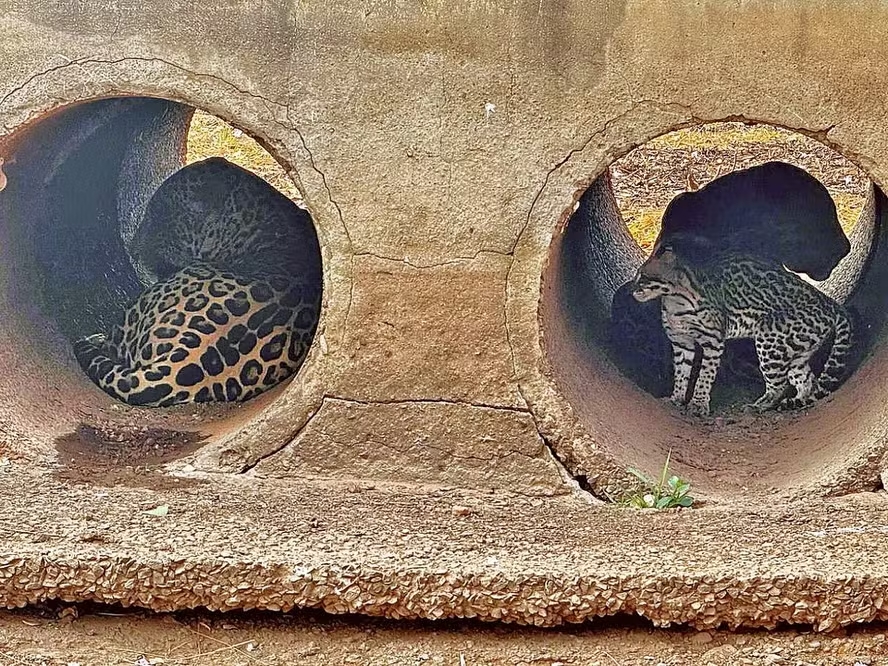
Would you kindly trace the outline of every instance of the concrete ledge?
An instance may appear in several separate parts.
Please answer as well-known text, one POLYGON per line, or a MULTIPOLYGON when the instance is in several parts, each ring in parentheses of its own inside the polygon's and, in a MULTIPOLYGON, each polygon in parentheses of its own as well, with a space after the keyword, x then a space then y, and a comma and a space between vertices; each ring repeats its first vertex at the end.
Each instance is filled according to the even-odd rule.
MULTIPOLYGON (((200 607, 212 610, 319 608, 332 613, 356 613, 393 618, 473 618, 547 626, 618 614, 637 614, 660 626, 680 623, 699 627, 774 627, 779 623, 810 624, 823 631, 858 622, 888 619, 888 565, 880 554, 888 547, 888 500, 876 493, 826 501, 784 503, 652 513, 591 504, 581 497, 534 498, 507 493, 481 493, 442 488, 303 482, 182 479, 165 492, 123 487, 108 489, 69 485, 6 467, 0 514, 0 604, 13 608, 52 599, 134 605, 160 611, 200 607), (170 507, 166 517, 143 513, 163 503, 170 507)), ((133 470, 129 482, 139 484, 146 470, 133 470)))

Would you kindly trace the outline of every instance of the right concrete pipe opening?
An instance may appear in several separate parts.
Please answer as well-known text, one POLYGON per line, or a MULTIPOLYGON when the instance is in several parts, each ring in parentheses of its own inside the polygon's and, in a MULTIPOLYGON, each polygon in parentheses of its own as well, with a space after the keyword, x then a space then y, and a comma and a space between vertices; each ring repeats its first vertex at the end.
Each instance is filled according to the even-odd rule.
MULTIPOLYGON (((639 147, 610 165, 584 192, 567 224, 553 239, 545 273, 541 309, 544 351, 552 378, 583 430, 592 433, 598 449, 613 462, 657 473, 669 454, 673 472, 690 479, 699 491, 710 497, 729 496, 739 491, 799 490, 838 493, 878 489, 888 434, 888 347, 885 343, 886 287, 888 283, 888 210, 883 192, 854 164, 816 139, 769 125, 714 123, 666 134, 639 147), (763 392, 764 387, 752 341, 729 342, 712 394, 712 414, 708 417, 688 416, 665 399, 672 391, 671 345, 662 330, 659 300, 638 308, 627 285, 651 251, 665 206, 679 193, 702 186, 723 174, 776 160, 803 168, 827 187, 852 248, 825 280, 812 283, 850 311, 855 327, 854 349, 844 385, 808 409, 752 413, 741 408, 763 392)), ((797 244, 819 243, 800 234, 797 244)), ((604 478, 598 485, 615 487, 604 478)), ((819 356, 811 362, 818 371, 819 356)))

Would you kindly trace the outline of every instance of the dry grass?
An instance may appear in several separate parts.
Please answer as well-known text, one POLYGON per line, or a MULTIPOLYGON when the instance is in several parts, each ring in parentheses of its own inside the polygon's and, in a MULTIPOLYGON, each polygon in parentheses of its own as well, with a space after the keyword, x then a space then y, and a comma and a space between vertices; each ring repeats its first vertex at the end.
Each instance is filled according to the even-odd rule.
POLYGON ((831 193, 837 209, 839 220, 847 235, 850 233, 857 221, 865 203, 865 198, 854 194, 840 192, 836 193, 831 193))
POLYGON ((251 137, 214 116, 201 111, 195 111, 188 136, 186 160, 187 164, 214 156, 220 156, 251 171, 264 179, 277 189, 294 201, 301 201, 302 197, 292 181, 278 162, 261 146, 251 137))
POLYGON ((643 209, 623 212, 624 218, 631 234, 638 244, 647 251, 651 250, 658 234, 660 229, 663 210, 662 208, 655 208, 651 209, 643 209))
POLYGON ((797 133, 768 125, 746 125, 738 123, 713 123, 668 133, 652 140, 648 145, 659 148, 700 149, 729 149, 741 144, 764 144, 785 142, 789 143, 805 137, 797 133))
POLYGON ((689 175, 701 186, 731 171, 778 159, 803 168, 824 183, 835 201, 840 222, 847 233, 852 229, 865 202, 869 180, 865 174, 850 162, 817 141, 797 133, 767 125, 745 125, 738 123, 712 123, 666 134, 641 146, 613 164, 611 169, 615 193, 623 216, 632 235, 642 248, 649 251, 659 231, 663 211, 673 197, 686 190, 689 175))

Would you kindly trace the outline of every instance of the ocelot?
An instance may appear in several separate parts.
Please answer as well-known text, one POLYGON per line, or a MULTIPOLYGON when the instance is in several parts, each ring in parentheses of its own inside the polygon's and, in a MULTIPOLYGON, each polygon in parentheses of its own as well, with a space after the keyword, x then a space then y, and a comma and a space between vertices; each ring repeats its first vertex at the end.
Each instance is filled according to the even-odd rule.
POLYGON ((748 256, 732 254, 719 255, 701 239, 677 236, 654 248, 654 253, 637 271, 633 295, 640 302, 661 298, 662 323, 673 348, 674 377, 671 401, 696 415, 709 415, 710 395, 726 340, 737 338, 753 338, 766 388, 764 394, 750 406, 761 412, 781 406, 793 408, 808 406, 837 388, 843 377, 848 355, 852 345, 852 326, 849 316, 841 305, 784 268, 748 256), (832 335, 834 341, 820 376, 815 378, 809 360, 832 335), (702 350, 700 368, 692 393, 688 396, 697 347, 702 350), (795 396, 787 399, 789 385, 795 389, 795 396))

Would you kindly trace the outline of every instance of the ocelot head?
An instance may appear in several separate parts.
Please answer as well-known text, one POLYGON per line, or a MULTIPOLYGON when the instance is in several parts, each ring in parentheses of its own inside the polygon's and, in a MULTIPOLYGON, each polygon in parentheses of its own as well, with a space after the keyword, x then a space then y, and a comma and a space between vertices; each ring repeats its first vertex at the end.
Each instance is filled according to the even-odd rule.
POLYGON ((657 242, 650 257, 640 266, 636 274, 632 294, 637 301, 644 302, 652 300, 671 294, 696 291, 693 276, 693 267, 703 265, 712 253, 711 243, 705 238, 688 235, 678 234, 674 236, 657 242))

